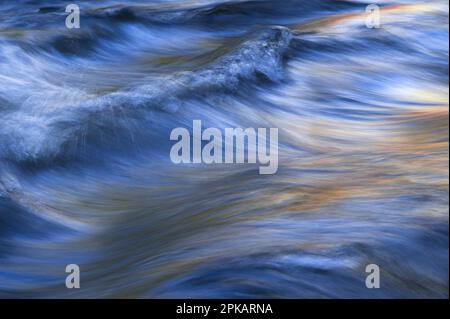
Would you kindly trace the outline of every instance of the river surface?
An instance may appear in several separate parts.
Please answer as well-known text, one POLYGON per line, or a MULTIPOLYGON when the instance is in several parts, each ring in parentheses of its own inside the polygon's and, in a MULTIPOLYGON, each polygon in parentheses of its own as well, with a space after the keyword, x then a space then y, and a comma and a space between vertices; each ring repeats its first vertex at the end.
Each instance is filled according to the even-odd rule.
POLYGON ((448 1, 234 1, 195 0, 127 1, 76 1, 81 10, 79 30, 65 28, 67 1, 0 1, 0 298, 448 298, 449 227, 448 70, 449 33, 448 1), (170 132, 177 127, 191 128, 194 120, 201 120, 204 127, 279 128, 279 166, 276 175, 260 175, 257 164, 175 164, 170 159, 170 132), (81 270, 81 289, 66 289, 67 264, 78 264, 81 270), (377 264, 380 269, 380 289, 367 289, 365 284, 367 264, 377 264), (366 5, 375 3, 380 6, 380 28, 367 28, 366 5))

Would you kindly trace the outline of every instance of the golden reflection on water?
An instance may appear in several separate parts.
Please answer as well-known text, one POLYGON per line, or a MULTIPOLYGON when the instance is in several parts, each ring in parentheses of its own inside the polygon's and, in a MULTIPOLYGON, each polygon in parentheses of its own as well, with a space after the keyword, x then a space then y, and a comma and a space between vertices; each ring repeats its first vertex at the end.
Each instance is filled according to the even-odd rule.
MULTIPOLYGON (((321 233, 316 233, 314 239, 300 240, 286 236, 276 227, 266 229, 267 233, 262 235, 254 228, 241 230, 242 225, 257 225, 264 222, 270 223, 284 216, 296 220, 352 215, 353 211, 348 208, 356 200, 367 204, 413 194, 420 195, 421 189, 428 188, 448 194, 448 147, 449 111, 448 93, 426 88, 386 92, 388 102, 400 97, 412 103, 384 103, 389 112, 370 121, 326 116, 305 112, 292 113, 262 108, 256 111, 242 101, 237 111, 231 108, 228 112, 237 112, 242 118, 257 119, 268 127, 280 127, 280 153, 278 174, 266 177, 259 176, 255 167, 237 165, 220 167, 174 167, 167 171, 166 162, 144 162, 116 173, 131 182, 126 184, 122 180, 110 181, 107 176, 74 176, 73 181, 66 177, 60 187, 54 188, 55 180, 42 177, 38 185, 21 185, 10 197, 35 212, 46 211, 49 216, 88 234, 70 243, 74 249, 82 248, 94 253, 100 251, 105 254, 84 268, 86 281, 95 280, 98 286, 110 287, 101 292, 89 287, 83 293, 98 293, 111 297, 137 297, 160 283, 189 272, 196 266, 219 258, 237 256, 241 253, 257 253, 268 247, 279 248, 279 243, 300 249, 329 247, 337 244, 321 233), (135 269, 131 274, 126 269, 135 269)), ((241 40, 229 39, 204 45, 201 53, 193 57, 188 55, 152 57, 140 62, 165 65, 172 69, 201 66, 228 52, 241 40)), ((307 72, 335 87, 345 87, 348 74, 358 68, 351 66, 305 64, 303 68, 296 65, 290 67, 303 74, 307 72)), ((349 13, 337 15, 293 27, 298 32, 328 32, 329 28, 362 18, 362 14, 349 13)), ((294 87, 277 95, 279 103, 299 108, 300 97, 308 96, 307 87, 294 87)), ((383 23, 389 23, 388 15, 421 12, 433 9, 432 5, 396 5, 383 9, 383 23)), ((438 204, 418 211, 412 210, 408 213, 448 220, 448 209, 438 204)), ((63 245, 45 243, 39 248, 49 253, 67 248, 63 245)), ((363 223, 382 217, 367 213, 357 221, 363 223)), ((395 220, 397 212, 387 212, 386 221, 395 220)), ((354 264, 350 268, 359 269, 362 264, 354 264)), ((270 101, 272 92, 268 92, 265 99, 270 101)), ((56 265, 48 265, 50 272, 56 265)), ((56 287, 47 286, 49 292, 56 287)), ((78 292, 66 292, 69 296, 78 292)), ((350 240, 340 237, 335 240, 350 240)))

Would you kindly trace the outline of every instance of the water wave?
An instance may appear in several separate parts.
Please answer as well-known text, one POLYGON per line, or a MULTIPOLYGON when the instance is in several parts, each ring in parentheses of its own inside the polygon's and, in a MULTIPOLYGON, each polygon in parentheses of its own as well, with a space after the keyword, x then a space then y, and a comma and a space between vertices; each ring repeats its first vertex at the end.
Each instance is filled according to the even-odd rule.
POLYGON ((448 1, 375 1, 381 8, 381 28, 366 28, 366 1, 160 1, 78 1, 82 12, 80 29, 65 28, 64 1, 39 1, 0 2, 0 297, 27 298, 119 297, 302 298, 448 298, 448 1), (175 165, 169 160, 171 130, 177 127, 191 128, 193 120, 201 120, 205 127, 279 127, 279 171, 273 176, 260 176, 256 165, 175 165), (366 289, 364 267, 373 262, 382 269, 382 289, 366 289), (65 289, 66 264, 80 264, 82 289, 65 289))

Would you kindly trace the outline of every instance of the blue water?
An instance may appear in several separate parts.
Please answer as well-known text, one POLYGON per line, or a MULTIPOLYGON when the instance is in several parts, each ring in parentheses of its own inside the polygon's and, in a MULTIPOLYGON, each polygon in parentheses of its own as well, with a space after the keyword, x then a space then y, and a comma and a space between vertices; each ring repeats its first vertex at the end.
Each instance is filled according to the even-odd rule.
POLYGON ((0 298, 187 298, 448 298, 448 50, 448 1, 231 1, 208 0, 114 1, 76 1, 81 10, 81 28, 66 29, 65 1, 18 1, 0 1, 0 298), (279 127, 279 169, 276 175, 258 175, 259 165, 174 165, 170 159, 170 131, 177 127, 192 128, 192 120, 201 120, 205 127, 279 127), (374 263, 381 268, 381 289, 366 289, 365 266, 374 263), (81 271, 81 289, 66 289, 66 264, 79 264, 81 271), (365 7, 376 2, 381 8, 381 28, 367 28, 365 7))

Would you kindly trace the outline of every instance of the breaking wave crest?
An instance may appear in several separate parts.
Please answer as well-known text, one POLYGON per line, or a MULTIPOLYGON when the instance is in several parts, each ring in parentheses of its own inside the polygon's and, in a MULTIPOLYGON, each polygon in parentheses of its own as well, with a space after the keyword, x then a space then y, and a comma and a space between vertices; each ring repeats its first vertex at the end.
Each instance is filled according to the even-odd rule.
MULTIPOLYGON (((57 156, 69 149, 75 153, 77 149, 66 145, 79 145, 79 140, 98 132, 89 132, 96 127, 102 129, 120 129, 121 125, 126 125, 126 117, 132 117, 144 110, 174 113, 183 105, 183 101, 219 91, 230 92, 236 91, 242 81, 255 81, 261 78, 276 82, 283 78, 283 57, 289 46, 292 35, 288 28, 274 27, 269 29, 257 31, 231 51, 205 66, 196 70, 149 78, 141 81, 150 83, 132 88, 88 98, 80 92, 65 88, 69 96, 64 96, 64 91, 56 93, 60 102, 57 107, 33 106, 34 112, 24 106, 18 110, 7 109, 4 113, 3 124, 0 133, 3 137, 0 146, 3 156, 16 161, 32 161, 47 160, 57 156), (115 115, 119 113, 123 116, 118 119, 115 115)), ((40 95, 28 98, 38 101, 40 95)))

